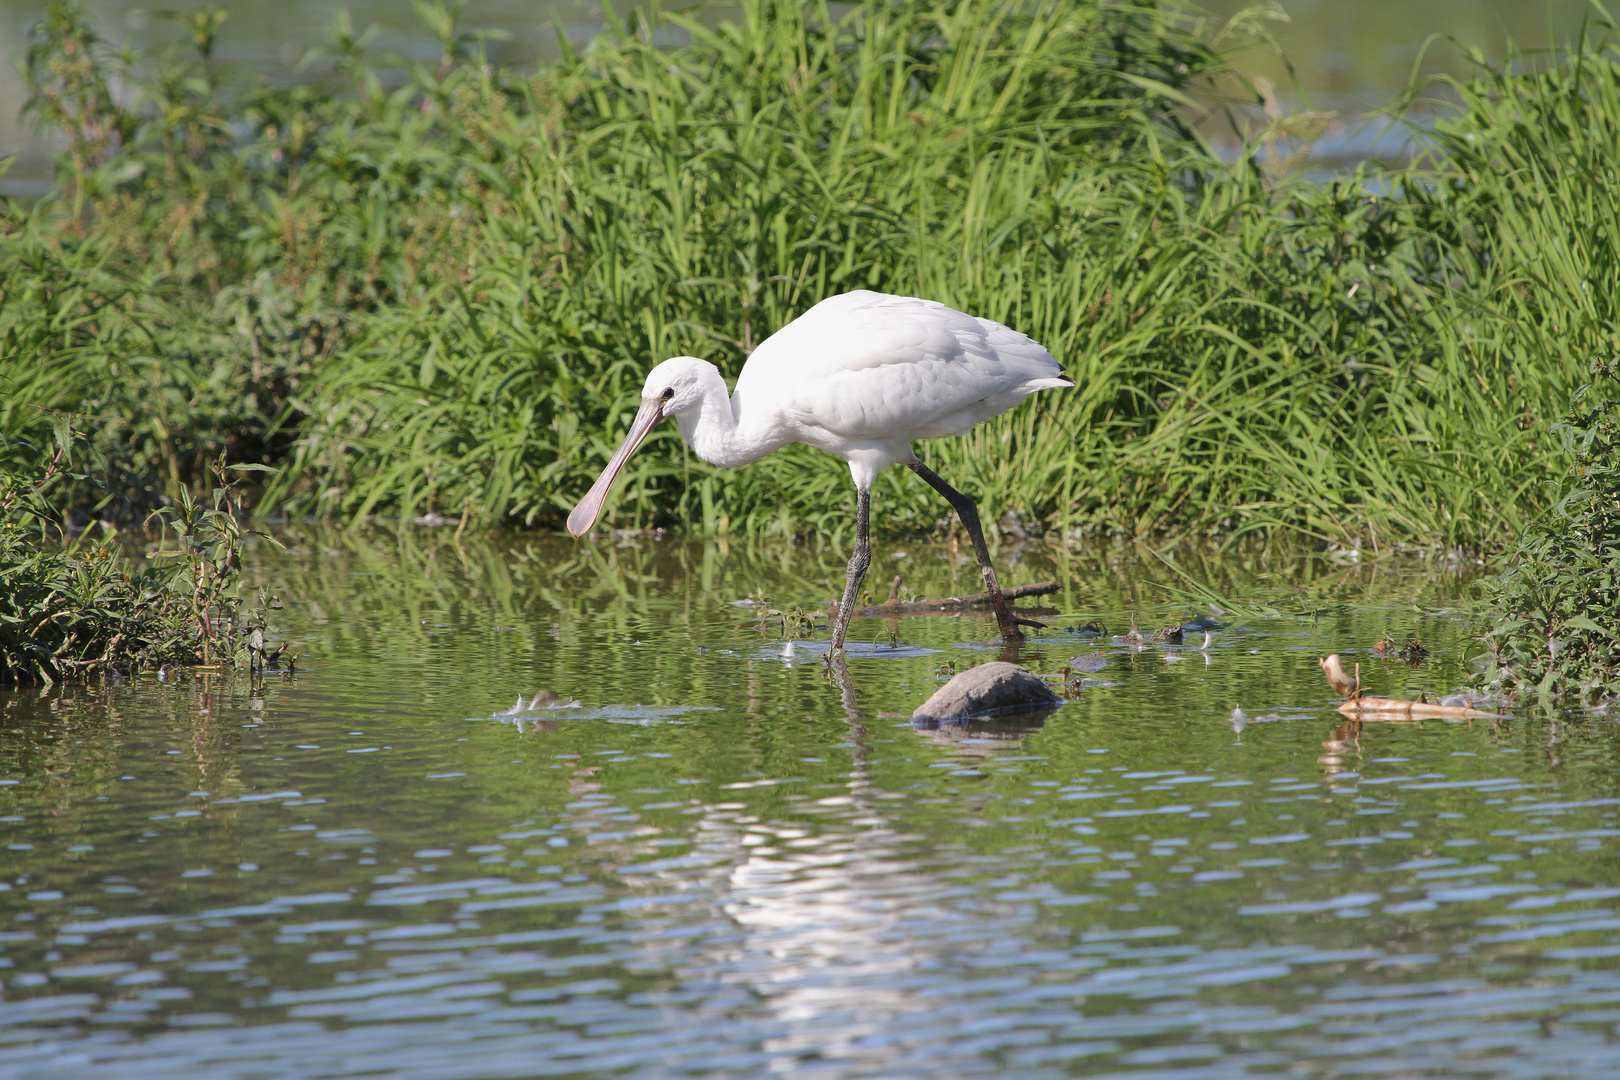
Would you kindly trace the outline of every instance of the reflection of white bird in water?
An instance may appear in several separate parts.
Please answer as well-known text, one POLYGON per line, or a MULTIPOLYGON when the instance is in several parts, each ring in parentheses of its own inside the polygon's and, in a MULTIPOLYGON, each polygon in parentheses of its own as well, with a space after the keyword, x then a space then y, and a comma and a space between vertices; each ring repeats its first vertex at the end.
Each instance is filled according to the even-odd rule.
POLYGON ((1018 624, 1036 625, 1012 615, 999 589, 974 503, 926 467, 913 453, 911 440, 959 435, 1004 412, 1035 391, 1074 385, 1048 352, 1033 340, 1004 326, 924 300, 858 290, 826 299, 763 342, 749 357, 730 396, 717 367, 703 360, 680 356, 657 365, 647 376, 640 408, 623 443, 567 522, 576 538, 592 528, 615 479, 629 457, 664 416, 675 416, 684 439, 704 461, 727 468, 750 463, 797 441, 847 460, 857 489, 857 539, 833 633, 833 649, 841 649, 869 559, 870 488, 881 470, 896 462, 908 466, 952 504, 972 540, 1004 640, 1023 640, 1018 624))

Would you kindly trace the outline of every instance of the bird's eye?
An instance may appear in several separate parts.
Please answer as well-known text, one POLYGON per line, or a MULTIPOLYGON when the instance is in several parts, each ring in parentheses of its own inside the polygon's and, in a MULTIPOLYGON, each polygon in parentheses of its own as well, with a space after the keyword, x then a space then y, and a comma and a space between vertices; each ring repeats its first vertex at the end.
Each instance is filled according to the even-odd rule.
POLYGON ((661 394, 662 399, 667 400, 673 397, 675 391, 674 391, 673 387, 666 387, 661 394))

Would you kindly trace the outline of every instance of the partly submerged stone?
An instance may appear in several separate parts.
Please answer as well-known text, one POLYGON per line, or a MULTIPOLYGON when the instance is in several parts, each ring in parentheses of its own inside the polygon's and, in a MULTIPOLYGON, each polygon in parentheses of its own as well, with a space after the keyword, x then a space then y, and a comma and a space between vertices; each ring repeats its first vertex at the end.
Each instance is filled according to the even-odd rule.
POLYGON ((1109 662, 1106 656, 1100 652, 1095 653, 1083 654, 1070 658, 1069 665, 1073 672, 1079 674, 1088 674, 1097 672, 1107 667, 1109 662))
POLYGON ((1064 704, 1064 699, 1036 675, 1015 664, 997 661, 980 665, 957 674, 913 713, 913 722, 952 722, 974 717, 1016 712, 1050 711, 1064 704))

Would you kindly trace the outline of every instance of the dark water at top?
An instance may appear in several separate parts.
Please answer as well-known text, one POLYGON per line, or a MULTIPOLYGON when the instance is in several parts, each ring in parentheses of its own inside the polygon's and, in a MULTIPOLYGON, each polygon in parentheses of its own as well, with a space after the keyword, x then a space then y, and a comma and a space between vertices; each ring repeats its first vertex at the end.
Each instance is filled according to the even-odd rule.
MULTIPOLYGON (((1288 617, 1227 617, 1208 649, 1127 648, 1059 629, 1087 620, 1160 627, 1195 611, 1165 589, 1182 583, 1138 548, 1084 555, 1036 545, 999 552, 1013 582, 1060 579, 1053 630, 1023 656, 1039 672, 1100 648, 1109 664, 1044 724, 918 732, 906 719, 944 674, 991 657, 986 617, 858 622, 847 686, 831 682, 811 643, 785 647, 739 600, 756 593, 807 605, 836 591, 843 551, 655 542, 454 547, 444 529, 400 548, 318 533, 291 535, 288 554, 259 553, 253 575, 288 598, 282 628, 306 654, 295 678, 201 678, 0 694, 0 1077, 242 1077, 963 1076, 1611 1078, 1620 1074, 1617 731, 1608 719, 1530 713, 1499 721, 1345 724, 1315 666, 1318 655, 1341 650, 1380 692, 1443 691, 1461 681, 1463 579, 1420 563, 1347 566, 1280 555, 1184 561, 1188 574, 1231 596, 1276 604, 1288 617), (1418 669, 1368 655, 1376 639, 1418 635, 1434 652, 1418 669), (580 699, 580 708, 500 715, 543 687, 580 699)), ((970 589, 976 574, 938 546, 883 544, 874 571, 928 595, 970 589)))

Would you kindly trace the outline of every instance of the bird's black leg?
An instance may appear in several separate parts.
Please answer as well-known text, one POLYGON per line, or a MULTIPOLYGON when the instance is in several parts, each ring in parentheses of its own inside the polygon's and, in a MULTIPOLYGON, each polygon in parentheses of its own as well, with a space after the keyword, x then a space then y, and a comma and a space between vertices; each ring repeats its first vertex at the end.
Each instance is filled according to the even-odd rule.
POLYGON ((952 506, 970 536, 1003 640, 1010 643, 1023 642, 1025 638, 1019 628, 1021 624, 1040 628, 1043 624, 1014 616, 1001 592, 983 534, 976 505, 972 500, 952 487, 918 459, 909 463, 909 467, 945 498, 952 506))
POLYGON ((870 488, 860 486, 857 490, 857 535, 856 546, 849 560, 844 594, 834 623, 831 648, 835 652, 842 650, 848 625, 858 599, 858 594, 871 560, 869 533, 870 501, 870 488))

